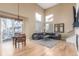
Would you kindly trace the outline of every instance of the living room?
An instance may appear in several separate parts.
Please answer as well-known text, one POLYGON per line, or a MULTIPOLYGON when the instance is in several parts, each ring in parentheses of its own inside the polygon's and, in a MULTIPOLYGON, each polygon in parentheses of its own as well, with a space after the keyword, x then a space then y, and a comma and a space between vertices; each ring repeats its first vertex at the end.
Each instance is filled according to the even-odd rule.
MULTIPOLYGON (((1 53, 0 54, 3 55, 21 55, 19 54, 24 55, 46 55, 44 54, 48 55, 52 55, 49 50, 53 48, 55 45, 56 44, 59 42, 58 46, 59 45, 63 45, 61 46, 65 45, 65 42, 67 38, 72 36, 75 35, 73 26, 74 20, 74 14, 73 7, 77 8, 76 7, 76 4, 74 3, 57 3, 59 4, 51 3, 36 3, 38 4, 34 3, 3 3, 1 4, 0 5, 0 39, 1 37, 0 41, 2 45, 3 43, 2 47, 4 48, 2 48, 3 52, 1 53), (5 38, 6 35, 6 37, 8 36, 9 38, 9 35, 11 39, 12 37, 13 36, 15 32, 14 29, 16 27, 20 28, 15 30, 18 32, 20 32, 25 34, 26 36, 26 46, 21 50, 18 48, 15 49, 15 47, 13 47, 12 41, 10 40, 8 41, 6 39, 6 41, 2 38, 5 38), (45 43, 46 41, 47 43, 46 44, 40 43, 38 42, 40 41, 35 38, 35 40, 32 39, 32 35, 35 33, 44 33, 42 34, 49 33, 56 33, 56 35, 60 34, 61 38, 60 36, 60 40, 56 40, 57 38, 53 39, 50 40, 55 40, 56 41, 54 41, 50 41, 45 37, 44 36, 43 39, 40 39, 40 40, 44 41, 43 40, 44 39, 47 39, 47 40, 44 40, 45 43), (28 54, 29 49, 35 50, 34 49, 37 51, 32 51, 34 52, 29 54, 29 52, 28 54), (40 50, 41 52, 43 48, 44 52, 45 53, 43 53, 39 54, 40 50), (2 22, 5 22, 6 25, 1 26, 2 24, 2 22), (19 24, 17 27, 15 23, 16 23, 14 20, 16 20, 18 25, 19 22, 19 24), (10 34, 6 34, 4 37, 3 33, 4 34, 8 32, 10 34), (7 21, 6 22, 7 17, 10 21, 7 21), (64 43, 60 43, 60 41, 64 41, 64 43), (8 28, 11 27, 10 30, 6 28, 8 28), (3 31, 4 28, 7 31, 3 31), (54 44, 52 43, 55 43, 53 42, 58 41, 54 44), (15 24, 15 26, 13 25, 10 24, 15 24), (8 46, 10 47, 7 46, 10 45, 11 43, 11 46, 8 46), (3 20, 5 19, 5 21, 2 21, 3 20), (9 52, 8 50, 10 48, 9 52), (19 51, 18 53, 16 52, 19 51), (44 51, 49 51, 47 52, 44 51), (6 23, 8 22, 8 24, 6 23), (11 32, 8 31, 10 31, 11 30, 11 32), (11 41, 10 43, 9 41, 10 41, 11 41), (6 45, 7 43, 7 45, 6 47, 6 45), (8 47, 8 48, 5 48, 7 47, 8 47), (10 25, 12 26, 9 26, 10 25), (18 27, 19 26, 21 27, 18 27), (49 41, 49 42, 48 44, 48 42, 49 41), (50 43, 51 42, 51 45, 50 43)), ((72 55, 76 55, 76 50, 74 47, 72 51, 75 50, 74 53, 70 54, 72 55)), ((63 54, 58 54, 61 55, 63 54)))

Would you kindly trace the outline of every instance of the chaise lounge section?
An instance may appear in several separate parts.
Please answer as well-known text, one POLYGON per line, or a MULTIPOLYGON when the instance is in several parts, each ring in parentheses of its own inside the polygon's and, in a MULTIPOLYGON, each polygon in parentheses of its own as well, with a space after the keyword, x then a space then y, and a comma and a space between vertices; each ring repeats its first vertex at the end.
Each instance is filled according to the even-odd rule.
POLYGON ((61 35, 57 33, 33 33, 32 38, 34 40, 47 39, 53 39, 60 40, 61 39, 61 35))

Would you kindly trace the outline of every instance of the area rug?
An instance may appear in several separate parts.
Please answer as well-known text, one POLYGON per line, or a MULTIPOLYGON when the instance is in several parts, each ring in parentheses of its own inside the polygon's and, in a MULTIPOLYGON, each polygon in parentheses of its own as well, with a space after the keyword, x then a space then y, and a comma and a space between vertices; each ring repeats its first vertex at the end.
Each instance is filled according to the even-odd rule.
POLYGON ((50 39, 48 40, 43 39, 39 40, 32 40, 34 43, 39 44, 43 46, 45 46, 49 48, 51 48, 57 44, 57 43, 61 41, 61 40, 50 39))

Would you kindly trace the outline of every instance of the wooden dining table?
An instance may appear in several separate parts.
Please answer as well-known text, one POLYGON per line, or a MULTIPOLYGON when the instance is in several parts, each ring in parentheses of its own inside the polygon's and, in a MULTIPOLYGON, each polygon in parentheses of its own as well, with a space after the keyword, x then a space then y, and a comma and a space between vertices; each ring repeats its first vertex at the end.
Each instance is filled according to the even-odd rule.
POLYGON ((26 36, 23 34, 19 35, 17 35, 12 37, 13 41, 13 45, 14 45, 16 49, 18 45, 19 48, 20 44, 18 43, 21 43, 23 47, 23 44, 25 47, 26 43, 26 36))

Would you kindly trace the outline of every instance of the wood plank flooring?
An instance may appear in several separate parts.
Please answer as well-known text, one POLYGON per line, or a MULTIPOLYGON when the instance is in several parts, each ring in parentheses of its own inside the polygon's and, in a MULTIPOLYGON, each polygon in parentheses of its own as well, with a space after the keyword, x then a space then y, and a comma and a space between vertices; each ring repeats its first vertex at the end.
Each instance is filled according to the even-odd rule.
POLYGON ((77 51, 74 46, 75 45, 64 41, 61 41, 54 46, 55 47, 50 48, 40 45, 28 40, 27 43, 27 45, 25 47, 21 48, 14 48, 12 42, 12 41, 2 43, 1 45, 0 43, 0 55, 3 56, 77 56, 77 51))

